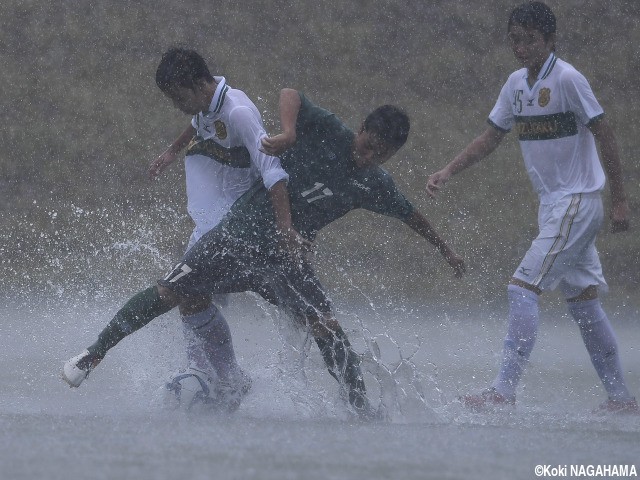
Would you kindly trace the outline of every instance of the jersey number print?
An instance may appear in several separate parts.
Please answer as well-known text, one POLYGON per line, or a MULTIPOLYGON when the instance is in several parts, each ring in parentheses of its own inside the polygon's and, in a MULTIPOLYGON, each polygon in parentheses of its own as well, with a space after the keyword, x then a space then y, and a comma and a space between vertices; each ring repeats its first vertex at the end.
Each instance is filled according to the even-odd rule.
POLYGON ((305 191, 300 194, 306 199, 309 204, 313 202, 329 196, 333 196, 333 192, 328 188, 321 189, 324 187, 324 184, 316 182, 313 188, 305 191), (318 191, 318 195, 309 198, 305 198, 311 194, 318 191))
POLYGON ((516 113, 521 113, 522 111, 522 101, 521 96, 524 94, 523 90, 516 90, 515 93, 513 105, 514 105, 516 113))

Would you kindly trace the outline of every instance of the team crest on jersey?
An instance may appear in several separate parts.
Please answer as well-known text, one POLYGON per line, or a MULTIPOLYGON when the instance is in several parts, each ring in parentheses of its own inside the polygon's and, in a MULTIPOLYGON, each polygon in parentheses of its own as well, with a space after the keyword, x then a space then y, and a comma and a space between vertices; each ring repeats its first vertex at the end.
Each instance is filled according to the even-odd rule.
POLYGON ((218 120, 214 122, 215 132, 216 130, 216 135, 219 139, 223 140, 227 138, 227 131, 226 126, 222 121, 218 120))
POLYGON ((538 100, 538 104, 540 107, 544 107, 548 105, 550 101, 551 91, 549 88, 541 88, 539 94, 538 100))

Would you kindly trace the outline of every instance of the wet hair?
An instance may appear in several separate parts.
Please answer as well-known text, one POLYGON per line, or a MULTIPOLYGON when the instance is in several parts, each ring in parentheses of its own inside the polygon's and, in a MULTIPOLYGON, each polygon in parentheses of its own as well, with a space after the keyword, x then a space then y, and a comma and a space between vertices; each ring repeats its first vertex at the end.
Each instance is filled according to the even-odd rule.
POLYGON ((193 50, 175 47, 164 53, 156 72, 156 85, 165 93, 169 93, 177 87, 182 87, 194 90, 199 80, 213 81, 213 78, 205 61, 198 53, 193 50))
POLYGON ((392 105, 383 105, 372 112, 367 116, 364 122, 364 129, 369 133, 374 135, 391 148, 396 150, 403 146, 407 139, 410 128, 410 123, 408 115, 401 109, 392 105))
POLYGON ((532 1, 523 4, 515 8, 510 15, 508 23, 508 32, 513 25, 519 25, 526 28, 532 28, 542 33, 546 42, 551 35, 556 33, 556 18, 552 11, 545 3, 537 1, 532 1))

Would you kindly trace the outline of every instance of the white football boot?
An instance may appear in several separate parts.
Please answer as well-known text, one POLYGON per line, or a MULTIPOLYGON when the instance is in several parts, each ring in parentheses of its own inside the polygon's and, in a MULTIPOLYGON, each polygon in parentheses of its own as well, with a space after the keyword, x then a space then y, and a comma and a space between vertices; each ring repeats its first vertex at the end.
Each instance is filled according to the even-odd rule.
POLYGON ((79 387, 84 380, 89 374, 99 363, 102 360, 90 354, 87 349, 80 354, 67 361, 64 365, 62 375, 64 381, 71 387, 75 388, 79 387))

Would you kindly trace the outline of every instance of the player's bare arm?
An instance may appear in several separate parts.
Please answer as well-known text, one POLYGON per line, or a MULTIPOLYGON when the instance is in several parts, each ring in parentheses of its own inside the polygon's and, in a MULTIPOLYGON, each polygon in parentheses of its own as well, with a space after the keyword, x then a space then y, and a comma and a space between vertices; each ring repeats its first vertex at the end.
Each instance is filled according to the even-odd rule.
POLYGON ((603 166, 606 172, 610 186, 612 206, 611 209, 611 231, 614 233, 625 231, 629 229, 629 218, 630 210, 624 189, 623 180, 622 169, 617 142, 613 130, 606 120, 602 118, 588 125, 597 142, 600 150, 603 166))
POLYGON ((300 96, 296 90, 288 88, 281 89, 279 104, 279 108, 282 132, 272 137, 266 137, 262 139, 262 151, 267 154, 276 156, 281 154, 296 143, 296 123, 301 104, 300 96))
POLYGON ((196 129, 190 124, 177 139, 158 157, 150 162, 148 170, 148 175, 150 179, 154 179, 162 173, 165 169, 167 167, 176 160, 179 154, 189 143, 196 132, 196 129))
POLYGON ((505 132, 499 130, 490 126, 482 134, 477 137, 460 153, 448 164, 442 169, 429 176, 427 183, 427 193, 431 198, 435 198, 436 194, 441 190, 450 177, 462 171, 483 159, 495 150, 505 136, 505 132))
POLYGON ((459 278, 462 277, 466 270, 463 258, 458 255, 451 249, 430 224, 424 215, 415 210, 406 220, 407 225, 437 248, 449 265, 453 268, 455 277, 459 278))
POLYGON ((282 248, 294 258, 301 258, 313 249, 313 244, 301 236, 292 226, 290 204, 286 182, 282 180, 273 185, 269 191, 270 198, 274 211, 274 216, 278 234, 280 235, 279 242, 282 248))

